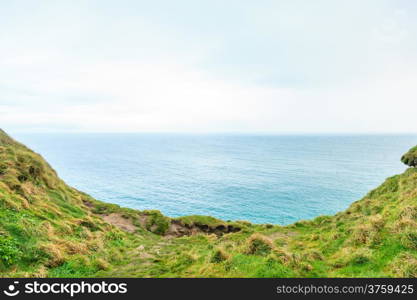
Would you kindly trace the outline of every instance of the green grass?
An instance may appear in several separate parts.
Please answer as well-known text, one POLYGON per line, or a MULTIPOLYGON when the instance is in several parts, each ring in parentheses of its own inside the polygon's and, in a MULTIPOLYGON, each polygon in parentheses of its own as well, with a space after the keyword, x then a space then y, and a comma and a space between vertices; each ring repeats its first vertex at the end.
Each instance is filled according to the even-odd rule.
POLYGON ((192 215, 189 216, 185 216, 177 218, 175 219, 179 220, 185 224, 189 226, 198 225, 206 225, 213 228, 218 226, 225 225, 227 223, 223 221, 210 216, 192 215))
POLYGON ((407 153, 402 156, 401 161, 405 164, 413 167, 417 166, 417 146, 416 146, 412 148, 407 152, 407 153))
MULTIPOLYGON (((333 216, 321 216, 309 221, 300 221, 288 226, 224 221, 208 216, 188 216, 172 219, 155 210, 139 211, 99 201, 67 185, 57 177, 56 173, 40 156, 14 140, 0 130, 0 276, 5 277, 417 277, 417 169, 411 167, 403 173, 389 178, 379 187, 371 191, 362 199, 353 203, 348 209, 333 216), (206 229, 197 234, 179 237, 165 236, 173 223, 189 228, 206 229), (133 232, 127 232, 104 221, 103 216, 117 215, 137 229, 133 232), (239 232, 230 232, 224 228, 239 228, 239 232)), ((402 160, 410 165, 417 148, 413 148, 402 160)))
POLYGON ((160 211, 156 210, 146 210, 142 213, 147 217, 146 224, 146 229, 156 234, 160 234, 161 235, 165 234, 169 227, 170 223, 170 219, 164 216, 160 211))

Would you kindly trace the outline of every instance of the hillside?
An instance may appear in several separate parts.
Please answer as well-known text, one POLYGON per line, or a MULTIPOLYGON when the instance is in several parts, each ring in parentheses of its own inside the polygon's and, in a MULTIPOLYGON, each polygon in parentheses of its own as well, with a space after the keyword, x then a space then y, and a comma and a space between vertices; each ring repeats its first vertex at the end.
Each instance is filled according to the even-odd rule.
MULTIPOLYGON (((5 277, 360 277, 417 277, 417 168, 409 168, 402 174, 389 178, 380 186, 352 205, 345 211, 332 216, 321 216, 309 221, 301 221, 288 226, 265 224, 253 224, 244 221, 226 222, 207 216, 188 216, 174 219, 164 216, 158 211, 139 211, 101 202, 65 184, 42 157, 16 141, 0 130, 0 276, 5 277)), ((414 165, 415 148, 402 158, 408 165, 414 165)))

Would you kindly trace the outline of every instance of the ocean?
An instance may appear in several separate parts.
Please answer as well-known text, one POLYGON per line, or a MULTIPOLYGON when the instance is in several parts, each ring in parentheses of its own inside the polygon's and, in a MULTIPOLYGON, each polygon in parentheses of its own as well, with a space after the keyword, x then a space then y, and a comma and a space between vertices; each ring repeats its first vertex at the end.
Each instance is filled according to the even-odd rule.
POLYGON ((400 156, 417 143, 417 136, 405 135, 297 135, 189 134, 54 134, 15 133, 14 137, 42 155, 68 184, 100 200, 136 209, 157 209, 172 217, 195 214, 212 216, 226 220, 246 220, 256 223, 288 224, 303 219, 310 219, 320 215, 333 214, 346 208, 353 202, 363 197, 366 193, 380 184, 388 177, 403 172, 406 168, 400 161, 400 156))

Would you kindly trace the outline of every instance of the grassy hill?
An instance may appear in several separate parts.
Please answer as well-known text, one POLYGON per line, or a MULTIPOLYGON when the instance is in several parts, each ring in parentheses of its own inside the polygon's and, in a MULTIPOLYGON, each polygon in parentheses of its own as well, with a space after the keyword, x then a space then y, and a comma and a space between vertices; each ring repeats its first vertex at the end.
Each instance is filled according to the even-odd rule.
MULTIPOLYGON (((42 157, 16 141, 0 130, 0 277, 390 277, 417 277, 417 168, 410 168, 402 174, 387 179, 381 186, 370 192, 362 199, 354 203, 345 211, 332 216, 321 216, 309 221, 301 221, 288 226, 250 224, 244 221, 226 222, 207 216, 188 216, 174 219, 164 216, 158 211, 139 211, 101 202, 65 184, 42 157)), ((403 160, 412 161, 413 150, 403 160)))

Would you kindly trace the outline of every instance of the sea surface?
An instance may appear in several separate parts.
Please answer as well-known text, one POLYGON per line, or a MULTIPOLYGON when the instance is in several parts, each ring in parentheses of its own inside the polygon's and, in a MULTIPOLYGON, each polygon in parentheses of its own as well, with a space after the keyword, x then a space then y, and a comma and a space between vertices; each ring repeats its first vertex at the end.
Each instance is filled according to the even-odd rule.
POLYGON ((32 134, 16 133, 14 137, 44 156, 66 182, 100 200, 138 209, 158 209, 170 217, 195 214, 212 216, 227 220, 247 220, 257 223, 287 224, 303 219, 309 219, 319 215, 332 214, 347 208, 349 204, 363 197, 366 193, 380 184, 388 177, 406 170, 400 162, 400 156, 417 143, 417 136, 401 135, 346 135, 342 136, 326 135, 293 136, 210 134, 200 135, 180 134, 32 134))

